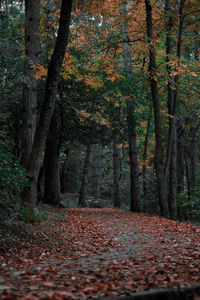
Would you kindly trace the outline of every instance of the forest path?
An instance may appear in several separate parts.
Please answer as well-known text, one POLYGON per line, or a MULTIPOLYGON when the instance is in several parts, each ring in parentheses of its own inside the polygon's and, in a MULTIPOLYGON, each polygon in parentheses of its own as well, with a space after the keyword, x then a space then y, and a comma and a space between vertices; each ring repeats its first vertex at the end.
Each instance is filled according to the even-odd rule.
POLYGON ((40 299, 95 299, 105 296, 115 297, 121 295, 129 295, 135 292, 155 288, 186 286, 200 282, 200 231, 199 227, 173 221, 156 216, 127 212, 111 208, 107 209, 91 208, 71 208, 64 211, 64 215, 47 226, 34 227, 27 232, 27 237, 12 252, 11 249, 0 257, 0 299, 25 299, 29 300, 40 299))

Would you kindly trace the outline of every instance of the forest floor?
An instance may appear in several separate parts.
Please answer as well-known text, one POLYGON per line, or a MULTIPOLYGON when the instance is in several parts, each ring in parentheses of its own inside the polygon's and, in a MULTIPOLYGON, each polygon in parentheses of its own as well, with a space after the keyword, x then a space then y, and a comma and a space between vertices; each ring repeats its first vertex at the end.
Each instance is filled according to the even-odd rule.
POLYGON ((19 223, 14 227, 16 231, 20 232, 21 236, 16 232, 16 237, 3 241, 8 248, 1 248, 0 257, 0 299, 19 299, 23 300, 46 299, 95 299, 107 296, 114 297, 125 295, 130 295, 135 292, 157 288, 188 286, 200 282, 200 227, 165 219, 161 217, 128 212, 111 208, 79 208, 57 209, 46 206, 50 217, 44 222, 37 224, 25 226, 19 223))

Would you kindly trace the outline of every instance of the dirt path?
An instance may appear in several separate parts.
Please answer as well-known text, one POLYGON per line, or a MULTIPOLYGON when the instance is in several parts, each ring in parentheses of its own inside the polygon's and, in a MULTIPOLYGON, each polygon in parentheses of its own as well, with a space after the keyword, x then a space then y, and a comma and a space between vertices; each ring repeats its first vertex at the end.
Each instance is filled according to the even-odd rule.
POLYGON ((200 231, 199 227, 168 220, 159 217, 122 211, 114 209, 98 209, 79 208, 66 210, 66 216, 47 227, 35 229, 30 233, 30 240, 26 240, 14 251, 9 251, 0 257, 0 299, 25 299, 29 300, 40 299, 95 299, 105 296, 115 297, 121 295, 129 295, 135 292, 155 288, 188 286, 200 282, 200 231), (31 240, 34 235, 35 239, 31 240))

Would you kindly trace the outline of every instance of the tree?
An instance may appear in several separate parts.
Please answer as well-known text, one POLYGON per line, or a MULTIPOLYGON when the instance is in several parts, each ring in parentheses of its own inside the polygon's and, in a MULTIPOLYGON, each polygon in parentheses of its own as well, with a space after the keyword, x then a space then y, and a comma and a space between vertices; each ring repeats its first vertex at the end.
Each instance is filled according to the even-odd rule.
POLYGON ((45 93, 43 105, 38 124, 36 131, 34 142, 30 158, 28 164, 27 171, 29 175, 29 180, 30 184, 29 188, 23 191, 23 202, 28 208, 30 212, 34 212, 35 207, 37 198, 37 183, 42 156, 44 150, 51 121, 54 110, 56 98, 56 92, 58 83, 58 79, 68 41, 70 20, 71 13, 73 0, 63 0, 61 6, 59 26, 57 38, 55 46, 48 68, 48 72, 46 82, 45 93))
POLYGON ((164 174, 163 161, 163 154, 162 137, 161 122, 160 105, 158 95, 158 91, 157 82, 155 77, 156 73, 156 60, 154 44, 153 35, 152 11, 151 0, 145 0, 146 12, 147 35, 148 39, 149 59, 149 64, 150 84, 151 88, 153 105, 154 109, 155 131, 156 146, 155 153, 155 162, 157 181, 157 189, 161 215, 166 216, 164 217, 169 217, 169 212, 166 194, 166 190, 164 174))
POLYGON ((170 60, 173 54, 173 40, 171 35, 173 28, 172 29, 173 22, 172 17, 172 13, 170 0, 166 0, 165 3, 166 25, 166 64, 168 75, 168 82, 167 86, 168 92, 168 102, 167 102, 169 118, 169 127, 168 138, 166 159, 165 170, 165 184, 167 181, 168 170, 170 166, 169 179, 169 193, 168 200, 170 216, 171 218, 176 219, 177 211, 177 152, 177 144, 176 121, 176 99, 174 95, 175 88, 174 84, 174 76, 171 75, 172 69, 170 65, 170 60))
POLYGON ((44 160, 45 181, 44 188, 44 201, 45 203, 49 203, 55 205, 59 205, 60 203, 60 179, 59 164, 58 160, 59 160, 60 137, 60 127, 59 116, 57 110, 58 109, 55 109, 51 123, 46 143, 46 146, 44 160))
POLYGON ((23 92, 23 112, 22 135, 22 147, 21 162, 24 167, 27 168, 29 163, 36 129, 37 119, 37 80, 35 77, 35 73, 34 69, 39 62, 40 46, 40 37, 39 33, 40 27, 40 0, 26 0, 25 3, 25 57, 26 55, 25 70, 26 74, 28 77, 28 81, 24 87, 23 92))
POLYGON ((58 205, 60 184, 58 178, 58 163, 63 165, 62 192, 76 192, 82 180, 86 193, 99 197, 104 195, 110 199, 114 195, 116 206, 130 204, 129 199, 131 194, 131 210, 139 211, 141 206, 142 210, 151 213, 158 213, 159 207, 162 215, 173 218, 194 217, 198 214, 199 182, 199 95, 199 29, 198 0, 186 0, 144 1, 106 0, 76 1, 73 11, 68 49, 63 58, 59 50, 65 46, 53 48, 59 38, 58 31, 61 1, 48 0, 40 4, 26 1, 26 13, 18 1, 1 1, 0 27, 0 88, 1 102, 0 125, 3 138, 8 141, 13 154, 20 158, 23 165, 27 165, 29 180, 29 188, 24 190, 23 198, 30 211, 34 209, 36 198, 36 186, 39 169, 43 171, 46 164, 46 180, 44 189, 42 171, 38 184, 42 195, 45 189, 45 200, 58 205), (86 149, 90 142, 91 164, 87 172, 83 171, 86 156, 81 149, 86 149), (31 27, 26 23, 26 51, 24 56, 24 19, 35 24, 31 27), (62 100, 62 107, 59 112, 55 111, 55 105, 62 100), (139 195, 138 190, 143 180, 143 193, 139 195), (38 9, 33 15, 34 8, 30 12, 31 5, 37 5, 38 9), (38 14, 40 9, 40 27, 38 32, 38 14), (36 117, 36 110, 38 125, 35 135, 36 117), (119 156, 123 148, 123 161, 119 156), (82 177, 84 172, 87 176, 87 181, 82 177), (154 111, 152 115, 151 106, 154 111))
POLYGON ((116 129, 113 134, 113 179, 114 197, 114 207, 119 207, 121 206, 120 191, 120 185, 119 187, 121 174, 122 162, 122 145, 119 144, 119 139, 118 132, 116 129))
POLYGON ((79 193, 79 205, 83 207, 87 206, 86 205, 85 197, 85 193, 87 181, 88 172, 90 159, 91 151, 91 142, 89 141, 87 146, 85 159, 84 164, 83 170, 82 177, 81 185, 79 193))
MULTIPOLYGON (((139 174, 137 156, 137 145, 136 130, 135 107, 134 103, 135 99, 133 97, 131 92, 131 96, 127 98, 127 120, 128 132, 129 148, 130 170, 130 196, 131 200, 130 205, 130 211, 140 211, 140 197, 139 178, 139 174)), ((127 16, 126 4, 123 0, 120 5, 121 25, 122 41, 123 41, 122 45, 123 53, 124 71, 126 72, 128 80, 134 79, 132 70, 130 54, 128 30, 128 26, 123 18, 127 16)))

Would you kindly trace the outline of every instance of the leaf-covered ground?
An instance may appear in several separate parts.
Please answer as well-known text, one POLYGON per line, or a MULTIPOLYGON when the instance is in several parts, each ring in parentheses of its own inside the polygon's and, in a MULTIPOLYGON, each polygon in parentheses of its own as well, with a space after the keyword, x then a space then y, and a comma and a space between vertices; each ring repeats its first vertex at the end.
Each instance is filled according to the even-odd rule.
POLYGON ((41 299, 93 299, 107 296, 114 297, 124 295, 129 295, 134 292, 153 288, 186 286, 200 282, 200 228, 195 226, 164 219, 157 216, 127 212, 115 209, 70 208, 72 209, 62 210, 63 218, 51 219, 50 223, 29 226, 25 229, 25 233, 20 242, 16 243, 15 248, 11 243, 9 249, 0 256, 0 299, 22 299, 26 300, 41 299))

